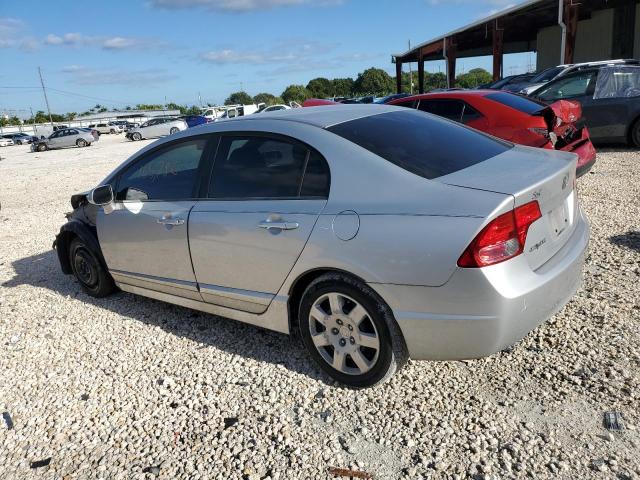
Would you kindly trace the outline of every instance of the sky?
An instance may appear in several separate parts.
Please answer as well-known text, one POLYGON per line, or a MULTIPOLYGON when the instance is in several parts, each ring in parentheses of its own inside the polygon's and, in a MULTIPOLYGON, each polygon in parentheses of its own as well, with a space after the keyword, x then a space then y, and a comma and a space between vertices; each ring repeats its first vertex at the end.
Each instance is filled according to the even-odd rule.
MULTIPOLYGON (((58 0, 51 2, 24 0, 18 2, 0 1, 0 112, 29 117, 29 110, 46 110, 38 73, 40 66, 53 113, 82 112, 98 103, 113 109, 143 103, 162 104, 172 102, 183 104, 220 103, 232 92, 242 89, 253 95, 264 91, 278 95, 290 84, 306 84, 310 79, 321 76, 329 78, 353 77, 370 66, 382 68, 395 76, 390 54, 406 51, 408 42, 418 44, 518 3, 523 0, 277 0, 113 0, 102 2, 58 0)), ((504 57, 504 74, 524 72, 530 62, 535 65, 535 54, 517 54, 504 57)), ((457 74, 477 66, 491 70, 491 57, 457 60, 457 74)), ((444 71, 444 62, 426 62, 425 70, 431 72, 444 71)))

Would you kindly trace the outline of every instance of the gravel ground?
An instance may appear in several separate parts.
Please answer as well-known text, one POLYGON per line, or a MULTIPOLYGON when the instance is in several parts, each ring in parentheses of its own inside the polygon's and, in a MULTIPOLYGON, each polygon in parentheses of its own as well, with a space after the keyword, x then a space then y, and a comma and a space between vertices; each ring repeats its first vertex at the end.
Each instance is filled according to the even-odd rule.
POLYGON ((336 386, 313 365, 298 342, 286 336, 124 293, 98 300, 85 296, 72 278, 61 273, 51 245, 73 193, 93 186, 127 156, 148 142, 131 143, 120 137, 104 136, 95 146, 34 154, 19 146, 0 149, 0 370, 0 411, 11 414, 13 430, 0 418, 0 478, 226 478, 263 479, 329 478, 328 466, 360 469, 378 478, 640 478, 640 151, 603 149, 593 172, 578 182, 582 203, 593 224, 583 289, 563 310, 511 349, 481 360, 458 362, 411 362, 385 386, 357 392, 336 386), (625 430, 611 434, 603 426, 604 411, 623 411, 625 430))

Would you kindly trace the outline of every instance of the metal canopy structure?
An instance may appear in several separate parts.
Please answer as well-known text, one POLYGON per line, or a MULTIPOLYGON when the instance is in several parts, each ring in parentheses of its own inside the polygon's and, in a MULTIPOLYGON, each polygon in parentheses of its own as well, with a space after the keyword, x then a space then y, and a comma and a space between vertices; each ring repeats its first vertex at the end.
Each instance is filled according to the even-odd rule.
POLYGON ((557 46, 560 53, 560 63, 573 63, 578 22, 589 19, 595 11, 609 9, 621 10, 616 16, 616 25, 623 23, 620 27, 623 31, 619 41, 630 43, 633 52, 633 33, 635 29, 635 13, 637 0, 528 0, 523 3, 507 9, 456 30, 422 43, 405 52, 392 55, 392 62, 396 64, 397 91, 401 92, 402 63, 418 62, 419 92, 424 93, 424 61, 446 60, 448 87, 454 87, 456 58, 493 55, 493 78, 498 80, 502 75, 503 54, 508 53, 520 53, 538 50, 537 40, 539 31, 545 27, 559 26, 561 33, 561 44, 557 46), (624 24, 626 18, 628 25, 624 24))

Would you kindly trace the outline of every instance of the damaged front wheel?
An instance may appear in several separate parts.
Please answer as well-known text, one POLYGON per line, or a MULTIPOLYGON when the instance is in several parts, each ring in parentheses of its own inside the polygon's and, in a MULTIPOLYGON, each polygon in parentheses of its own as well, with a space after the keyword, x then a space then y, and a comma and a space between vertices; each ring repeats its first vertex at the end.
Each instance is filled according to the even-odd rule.
POLYGON ((98 298, 104 297, 112 293, 116 288, 112 278, 108 272, 103 267, 95 255, 80 238, 75 238, 71 243, 69 249, 69 257, 73 273, 82 288, 88 295, 98 298))

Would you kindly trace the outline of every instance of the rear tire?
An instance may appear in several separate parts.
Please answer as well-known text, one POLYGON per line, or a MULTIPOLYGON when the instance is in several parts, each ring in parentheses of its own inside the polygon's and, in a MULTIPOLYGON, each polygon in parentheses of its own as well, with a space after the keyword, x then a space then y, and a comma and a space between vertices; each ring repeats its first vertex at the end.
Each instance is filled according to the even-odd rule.
POLYGON ((76 141, 76 145, 81 148, 87 146, 87 142, 83 139, 79 139, 76 141))
POLYGON ((307 287, 300 302, 298 324, 303 341, 312 358, 326 373, 339 382, 354 388, 370 387, 385 382, 407 362, 408 354, 404 339, 389 307, 369 286, 347 275, 335 273, 320 276, 307 287))
POLYGON ((180 130, 176 127, 172 127, 170 130, 170 134, 172 135, 178 132, 180 130))
POLYGON ((132 140, 137 141, 141 140, 142 138, 141 134, 137 132, 131 135, 132 140))
POLYGON ((73 273, 84 292, 93 297, 97 298, 101 298, 113 293, 116 289, 115 283, 110 275, 103 267, 95 255, 80 238, 75 238, 71 243, 69 249, 69 259, 73 273))
POLYGON ((630 130, 629 138, 632 146, 639 147, 640 149, 640 118, 635 121, 630 130))

